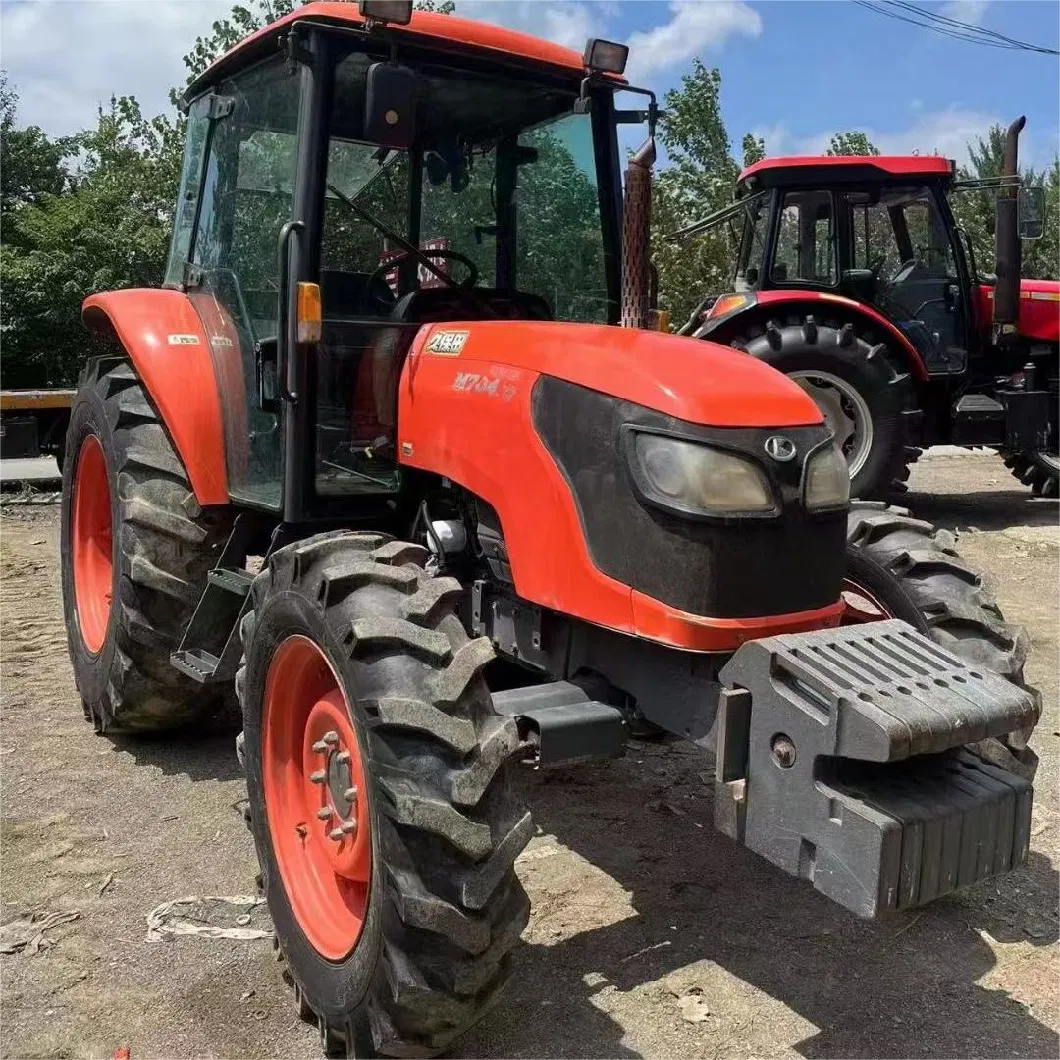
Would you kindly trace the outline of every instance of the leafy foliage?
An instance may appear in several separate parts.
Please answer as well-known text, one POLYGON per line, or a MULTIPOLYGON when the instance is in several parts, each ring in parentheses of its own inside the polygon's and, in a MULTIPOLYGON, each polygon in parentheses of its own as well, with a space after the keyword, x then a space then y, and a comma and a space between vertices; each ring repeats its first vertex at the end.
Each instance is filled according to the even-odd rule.
POLYGON ((836 133, 831 138, 826 154, 830 156, 877 156, 881 153, 864 132, 858 131, 836 133))
POLYGON ((80 324, 80 303, 89 292, 115 288, 158 284, 166 254, 180 161, 180 145, 175 125, 164 118, 144 119, 134 98, 121 97, 99 112, 96 128, 53 146, 66 166, 60 181, 49 171, 49 184, 5 210, 3 244, 0 248, 0 279, 4 292, 4 385, 10 387, 60 385, 74 380, 92 341, 80 324))
MULTIPOLYGON (((1022 242, 1022 275, 1040 278, 1057 278, 1060 265, 1060 158, 1043 172, 1028 167, 1020 170, 1024 184, 1044 186, 1046 199, 1044 235, 1041 239, 1022 242)), ((994 269, 996 193, 993 189, 957 191, 951 198, 951 205, 957 222, 968 234, 980 273, 992 273, 994 269)), ((958 178, 963 181, 996 178, 1002 173, 1006 130, 996 124, 969 146, 970 165, 959 168, 958 178)))
MULTIPOLYGON (((668 156, 668 165, 657 173, 654 187, 652 253, 659 277, 660 307, 670 312, 673 324, 682 324, 706 294, 723 290, 731 276, 734 246, 727 229, 716 228, 687 242, 675 243, 667 238, 669 234, 715 211, 730 201, 739 166, 730 153, 730 142, 720 112, 721 71, 707 68, 697 58, 690 73, 682 78, 679 86, 665 93, 663 108, 665 115, 660 126, 660 138, 668 156)), ((744 155, 765 151, 763 143, 748 135, 743 141, 744 155)))

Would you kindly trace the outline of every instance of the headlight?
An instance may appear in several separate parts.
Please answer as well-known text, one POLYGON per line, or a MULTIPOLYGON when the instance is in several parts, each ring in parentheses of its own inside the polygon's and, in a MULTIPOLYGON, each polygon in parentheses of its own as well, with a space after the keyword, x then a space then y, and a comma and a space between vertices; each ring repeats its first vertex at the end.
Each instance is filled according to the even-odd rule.
POLYGON ((772 513, 778 508, 768 481, 756 464, 733 454, 704 445, 649 433, 636 432, 634 450, 638 470, 647 495, 659 503, 688 512, 722 516, 746 513, 772 513))
POLYGON ((834 444, 815 452, 808 460, 805 471, 803 492, 806 509, 815 510, 844 506, 849 502, 850 490, 849 468, 841 450, 834 444))

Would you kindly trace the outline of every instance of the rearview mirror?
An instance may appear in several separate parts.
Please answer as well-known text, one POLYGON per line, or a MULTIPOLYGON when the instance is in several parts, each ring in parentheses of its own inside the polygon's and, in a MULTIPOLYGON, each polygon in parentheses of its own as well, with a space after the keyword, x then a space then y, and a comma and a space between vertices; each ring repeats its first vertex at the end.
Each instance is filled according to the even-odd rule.
POLYGON ((411 69, 397 64, 380 62, 369 66, 366 77, 364 124, 363 137, 369 142, 400 150, 408 150, 414 142, 416 131, 417 76, 411 69))
POLYGON ((1045 189, 1041 186, 1024 186, 1019 189, 1018 202, 1018 230, 1020 239, 1037 239, 1042 237, 1044 229, 1045 195, 1045 189))

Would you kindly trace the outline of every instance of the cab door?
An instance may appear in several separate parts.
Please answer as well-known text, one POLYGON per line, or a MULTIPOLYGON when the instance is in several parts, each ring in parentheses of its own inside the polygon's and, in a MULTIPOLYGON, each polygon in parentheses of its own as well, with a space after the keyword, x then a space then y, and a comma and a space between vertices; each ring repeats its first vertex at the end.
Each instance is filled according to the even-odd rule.
POLYGON ((287 284, 280 282, 278 246, 281 230, 292 219, 296 192, 298 121, 302 79, 298 68, 276 58, 226 80, 191 106, 188 146, 168 281, 180 279, 199 316, 208 338, 222 405, 229 490, 232 500, 277 511, 282 506, 283 426, 280 406, 273 389, 280 320, 280 294, 287 284))

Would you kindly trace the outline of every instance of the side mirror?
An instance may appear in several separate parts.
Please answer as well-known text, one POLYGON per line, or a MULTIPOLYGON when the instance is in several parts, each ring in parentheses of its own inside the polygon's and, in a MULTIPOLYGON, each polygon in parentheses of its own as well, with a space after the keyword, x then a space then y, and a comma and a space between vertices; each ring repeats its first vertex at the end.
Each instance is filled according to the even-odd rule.
POLYGON ((1045 199, 1045 189, 1040 186, 1024 186, 1019 189, 1018 202, 1018 231, 1020 239, 1037 239, 1043 237, 1044 227, 1045 199))
POLYGON ((378 62, 369 66, 366 77, 363 136, 366 141, 399 150, 411 149, 416 133, 416 111, 418 80, 416 74, 407 67, 392 63, 378 62))

